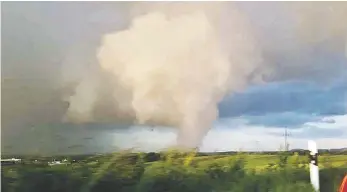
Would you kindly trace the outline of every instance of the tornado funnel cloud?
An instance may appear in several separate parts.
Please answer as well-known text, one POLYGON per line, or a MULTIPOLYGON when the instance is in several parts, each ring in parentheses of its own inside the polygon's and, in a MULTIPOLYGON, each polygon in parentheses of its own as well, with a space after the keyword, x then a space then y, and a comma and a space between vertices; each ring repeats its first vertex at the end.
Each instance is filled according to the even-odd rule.
MULTIPOLYGON (((177 128, 178 132, 177 144, 183 147, 194 148, 200 145, 203 138, 211 127, 213 122, 218 116, 217 106, 226 94, 238 90, 248 83, 249 77, 259 66, 260 55, 255 47, 256 43, 251 34, 246 21, 242 17, 235 7, 227 22, 223 21, 225 12, 219 4, 210 4, 213 6, 189 6, 184 11, 176 12, 166 6, 158 8, 153 6, 146 13, 138 14, 132 20, 131 24, 127 29, 107 34, 102 37, 102 43, 97 52, 98 62, 102 72, 110 75, 108 86, 115 91, 111 92, 111 99, 107 106, 113 106, 115 116, 129 117, 137 124, 151 124, 169 126, 177 128)), ((97 83, 88 83, 88 87, 82 82, 70 100, 71 106, 68 111, 71 121, 75 119, 89 121, 93 121, 93 109, 96 105, 96 101, 102 97, 88 93, 96 93, 90 90, 106 83, 101 81, 97 83)), ((91 81, 86 77, 84 81, 91 81)), ((180 6, 179 2, 174 6, 180 6)))

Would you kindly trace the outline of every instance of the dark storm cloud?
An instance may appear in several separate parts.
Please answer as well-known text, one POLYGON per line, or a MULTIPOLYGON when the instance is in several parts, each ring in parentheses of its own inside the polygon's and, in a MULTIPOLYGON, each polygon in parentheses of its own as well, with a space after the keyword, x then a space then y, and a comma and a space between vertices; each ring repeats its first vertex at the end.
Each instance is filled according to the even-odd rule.
MULTIPOLYGON (((281 113, 278 120, 271 120, 270 125, 271 124, 277 124, 276 121, 280 121, 286 119, 294 119, 297 114, 297 123, 293 122, 286 122, 289 124, 295 124, 312 119, 311 115, 316 116, 341 115, 346 113, 346 100, 347 86, 346 81, 341 81, 328 87, 318 85, 313 83, 296 81, 296 82, 273 83, 261 86, 255 87, 243 93, 237 94, 223 101, 220 105, 220 118, 234 117, 242 115, 266 115, 271 119, 275 116, 270 117, 274 113, 281 113)), ((265 119, 255 119, 255 121, 263 121, 265 123, 266 116, 265 119)))
POLYGON ((284 113, 275 113, 267 114, 259 116, 248 116, 244 117, 248 120, 248 125, 262 125, 268 127, 281 127, 298 128, 303 124, 307 122, 318 121, 320 121, 320 117, 308 114, 300 113, 295 113, 288 112, 284 113))
MULTIPOLYGON (((301 138, 305 139, 309 138, 313 139, 328 138, 337 138, 344 137, 345 130, 337 128, 331 129, 322 128, 314 127, 306 127, 308 128, 303 128, 301 131, 297 132, 290 132, 290 137, 293 138, 301 138)), ((269 135, 280 136, 278 137, 283 137, 283 133, 276 133, 270 132, 269 135)))
MULTIPOLYGON (((2 144, 14 145, 20 150, 27 150, 21 146, 27 146, 38 137, 33 133, 29 134, 30 128, 38 124, 60 123, 63 116, 68 106, 62 99, 66 89, 59 91, 61 78, 70 78, 68 75, 61 77, 62 64, 76 63, 73 74, 79 70, 77 63, 86 63, 93 67, 96 61, 95 48, 99 46, 102 35, 108 32, 125 28, 128 24, 127 8, 129 4, 125 3, 91 2, 86 3, 82 2, 4 2, 1 7, 2 11, 1 19, 2 31, 1 69, 2 87, 2 144), (20 145, 17 141, 24 141, 20 145)), ((346 114, 346 100, 347 80, 327 87, 308 83, 290 82, 276 83, 252 88, 244 93, 237 94, 230 98, 226 98, 220 105, 220 117, 225 118, 242 116, 249 120, 248 124, 271 126, 288 126, 295 127, 310 121, 315 121, 321 116, 329 115, 346 114)), ((273 75, 266 77, 268 81, 299 80, 313 80, 322 83, 347 75, 346 60, 343 55, 343 38, 330 38, 326 41, 300 47, 292 33, 293 27, 290 23, 290 14, 283 16, 278 4, 274 6, 266 6, 256 3, 252 6, 248 3, 241 2, 248 5, 250 17, 254 22, 256 32, 264 49, 264 60, 275 66, 273 75)), ((79 136, 79 126, 67 126, 72 130, 71 143, 75 138, 80 138, 84 142, 83 136, 79 136)), ((88 124, 82 131, 100 127, 106 130, 115 129, 114 125, 105 126, 94 124, 88 124)), ((95 140, 112 140, 108 134, 95 140)), ((98 133, 91 132, 86 138, 98 133)), ((56 131, 58 132, 63 128, 59 125, 56 131)), ((122 129, 126 126, 116 126, 122 129)), ((45 143, 37 144, 43 147, 45 143)), ((81 75, 86 71, 81 70, 81 75)), ((76 147, 81 143, 77 142, 76 147)))
POLYGON ((2 88, 2 134, 9 137, 13 134, 17 134, 25 127, 29 127, 33 125, 57 122, 61 121, 66 111, 68 104, 62 100, 63 95, 70 91, 68 87, 61 87, 61 83, 64 79, 71 80, 68 74, 62 77, 63 64, 76 66, 70 69, 71 73, 86 72, 78 68, 79 64, 94 66, 96 59, 95 50, 100 43, 101 36, 107 32, 125 27, 127 23, 127 18, 122 16, 127 3, 119 3, 121 4, 92 2, 88 3, 78 2, 2 2, 1 34, 2 38, 1 61, 2 68, 1 72, 2 88))
POLYGON ((347 49, 346 45, 347 31, 346 13, 347 4, 344 2, 238 2, 245 12, 249 15, 263 49, 263 54, 264 58, 269 65, 273 66, 275 72, 266 78, 271 81, 294 80, 309 80, 321 82, 321 84, 334 81, 337 76, 346 76, 346 53, 347 49))

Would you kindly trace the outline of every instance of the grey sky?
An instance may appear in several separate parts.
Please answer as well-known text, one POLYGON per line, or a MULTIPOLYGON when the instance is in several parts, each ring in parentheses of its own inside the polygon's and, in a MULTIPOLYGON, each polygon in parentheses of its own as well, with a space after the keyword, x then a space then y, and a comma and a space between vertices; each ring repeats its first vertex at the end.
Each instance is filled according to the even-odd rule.
MULTIPOLYGON (((99 2, 5 2, 1 6, 2 18, 1 27, 2 41, 1 58, 2 72, 1 76, 2 82, 2 144, 9 145, 15 145, 12 139, 24 138, 29 127, 42 126, 48 123, 59 124, 65 114, 67 103, 62 100, 62 96, 70 91, 67 87, 61 91, 62 82, 73 79, 77 79, 86 74, 87 68, 97 69, 96 60, 96 49, 100 44, 102 35, 109 32, 126 28, 131 20, 129 9, 132 3, 99 2)), ((248 122, 241 127, 260 126, 272 128, 280 128, 284 126, 300 127, 306 123, 318 121, 325 116, 342 116, 346 114, 347 82, 347 60, 345 56, 346 35, 340 35, 347 32, 347 21, 341 20, 343 13, 335 17, 336 23, 346 27, 338 28, 320 17, 313 21, 321 23, 308 26, 305 30, 315 34, 316 39, 310 40, 297 36, 296 26, 297 22, 296 6, 300 7, 300 3, 292 3, 294 8, 288 8, 286 3, 276 2, 237 2, 253 25, 255 34, 262 47, 264 61, 273 67, 273 71, 263 79, 274 83, 253 87, 242 93, 225 98, 219 107, 221 119, 244 117, 248 122), (330 33, 330 29, 335 27, 338 33, 330 33)), ((317 130, 307 130, 301 137, 308 137, 310 132, 329 137, 335 136, 347 129, 339 127, 336 134, 317 130)), ((335 14, 324 12, 329 6, 314 4, 317 8, 315 14, 321 12, 329 16, 335 14)), ((341 5, 332 3, 332 7, 347 7, 347 2, 341 5)), ((30 143, 35 136, 26 139, 30 143)))

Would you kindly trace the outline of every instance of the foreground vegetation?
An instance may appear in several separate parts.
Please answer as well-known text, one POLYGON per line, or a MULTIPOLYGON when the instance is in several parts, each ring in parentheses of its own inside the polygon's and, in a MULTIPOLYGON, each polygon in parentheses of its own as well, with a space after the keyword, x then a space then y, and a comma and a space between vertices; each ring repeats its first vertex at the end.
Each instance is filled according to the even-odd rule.
MULTIPOLYGON (((276 155, 246 154, 198 156, 194 153, 180 153, 171 151, 164 153, 134 153, 126 152, 110 155, 75 157, 67 157, 70 163, 66 164, 50 166, 46 163, 53 158, 42 158, 35 161, 31 158, 26 158, 21 164, 2 167, 2 191, 38 192, 60 192, 64 191, 71 192, 103 192, 114 191, 129 192, 133 191, 150 192, 188 192, 192 191, 207 192, 215 191, 244 192, 307 192, 313 191, 309 182, 308 160, 306 155, 280 153, 276 155)), ((321 192, 336 192, 342 179, 347 172, 347 155, 325 155, 320 157, 320 171, 321 192)))

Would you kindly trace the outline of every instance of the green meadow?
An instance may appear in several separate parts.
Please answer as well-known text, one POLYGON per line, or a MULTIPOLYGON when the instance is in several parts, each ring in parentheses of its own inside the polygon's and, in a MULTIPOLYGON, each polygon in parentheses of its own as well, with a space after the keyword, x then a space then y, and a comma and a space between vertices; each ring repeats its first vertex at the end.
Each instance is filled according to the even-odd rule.
MULTIPOLYGON (((193 153, 181 153, 174 150, 160 153, 136 153, 126 152, 104 155, 76 156, 44 157, 23 157, 21 164, 3 166, 1 172, 2 191, 15 192, 47 192, 51 191, 58 192, 66 191, 71 192, 106 192, 110 191, 131 192, 194 192, 272 192, 309 192, 313 191, 310 184, 308 160, 307 154, 280 152, 276 154, 249 154, 245 153, 225 154, 214 154, 204 155, 193 153), (53 159, 66 159, 68 163, 59 165, 47 165, 53 159)), ((324 154, 319 157, 321 192, 337 192, 342 179, 347 172, 347 155, 334 155, 324 154)))

